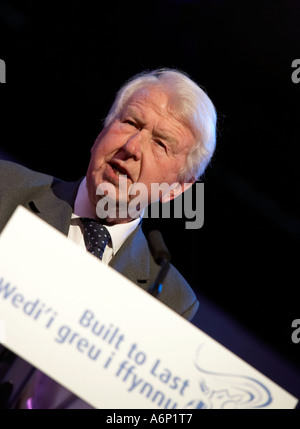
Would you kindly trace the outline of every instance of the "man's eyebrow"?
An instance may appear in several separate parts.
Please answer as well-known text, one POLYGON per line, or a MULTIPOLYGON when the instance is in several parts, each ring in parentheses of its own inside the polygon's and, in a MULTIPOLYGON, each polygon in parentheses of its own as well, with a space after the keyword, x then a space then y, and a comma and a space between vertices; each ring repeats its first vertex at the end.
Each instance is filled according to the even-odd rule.
POLYGON ((143 120, 139 117, 135 110, 129 108, 124 111, 123 112, 121 116, 122 116, 122 118, 126 117, 128 115, 132 117, 139 125, 143 125, 144 124, 143 120))
POLYGON ((170 136, 165 134, 158 131, 154 131, 154 136, 166 141, 171 145, 175 147, 178 145, 178 142, 176 138, 170 136))

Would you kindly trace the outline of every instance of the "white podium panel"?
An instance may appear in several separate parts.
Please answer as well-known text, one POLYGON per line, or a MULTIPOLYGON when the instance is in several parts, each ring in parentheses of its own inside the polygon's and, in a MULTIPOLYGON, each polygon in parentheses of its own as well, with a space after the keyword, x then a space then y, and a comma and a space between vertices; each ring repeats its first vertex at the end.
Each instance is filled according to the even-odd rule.
POLYGON ((167 409, 216 408, 294 408, 298 400, 231 352, 115 271, 84 251, 57 231, 22 207, 18 207, 0 237, 0 338, 7 347, 96 408, 167 409))

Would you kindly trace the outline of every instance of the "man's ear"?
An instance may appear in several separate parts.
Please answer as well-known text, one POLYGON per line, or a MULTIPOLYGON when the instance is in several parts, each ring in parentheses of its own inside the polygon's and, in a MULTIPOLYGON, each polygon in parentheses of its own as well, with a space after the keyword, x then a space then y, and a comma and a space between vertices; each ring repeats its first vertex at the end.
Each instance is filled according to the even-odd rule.
POLYGON ((195 181, 194 179, 193 179, 188 182, 182 183, 177 182, 176 184, 173 184, 169 192, 164 193, 160 199, 161 202, 164 203, 168 202, 180 195, 192 186, 195 181))

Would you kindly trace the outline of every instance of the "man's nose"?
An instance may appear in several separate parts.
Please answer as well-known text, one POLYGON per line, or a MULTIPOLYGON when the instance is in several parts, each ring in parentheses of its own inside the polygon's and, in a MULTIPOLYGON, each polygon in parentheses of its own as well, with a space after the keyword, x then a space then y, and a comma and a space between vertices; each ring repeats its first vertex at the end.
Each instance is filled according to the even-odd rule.
POLYGON ((137 160, 141 159, 142 153, 141 151, 142 137, 140 132, 137 132, 135 135, 131 136, 123 146, 122 149, 126 154, 128 157, 132 157, 136 160, 137 160))

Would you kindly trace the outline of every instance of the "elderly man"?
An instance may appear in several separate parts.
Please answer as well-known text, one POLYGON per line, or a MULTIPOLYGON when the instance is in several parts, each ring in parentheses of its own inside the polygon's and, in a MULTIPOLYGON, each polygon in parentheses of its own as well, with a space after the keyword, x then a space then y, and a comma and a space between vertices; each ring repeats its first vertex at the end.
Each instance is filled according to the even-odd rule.
MULTIPOLYGON (((171 191, 160 196, 163 203, 179 195, 203 173, 212 156, 215 146, 216 113, 213 104, 203 90, 184 73, 168 69, 161 69, 136 75, 120 89, 103 126, 91 150, 91 157, 86 177, 75 183, 66 183, 52 177, 31 171, 14 163, 0 162, 0 230, 4 227, 18 204, 22 204, 77 243, 86 248, 147 291, 157 276, 159 269, 152 256, 142 230, 139 216, 134 216, 128 208, 135 195, 129 190, 138 185, 143 185, 142 207, 151 203, 153 183, 170 185, 171 191), (89 227, 85 220, 101 222, 105 245, 92 248, 85 233, 89 227), (105 211, 103 202, 106 197, 105 189, 114 190, 114 211, 105 211)), ((190 320, 197 310, 198 302, 191 288, 175 268, 171 266, 159 299, 182 316, 190 320)), ((34 408, 81 407, 80 401, 38 372, 37 381, 30 386, 34 388, 30 403, 34 408)))

